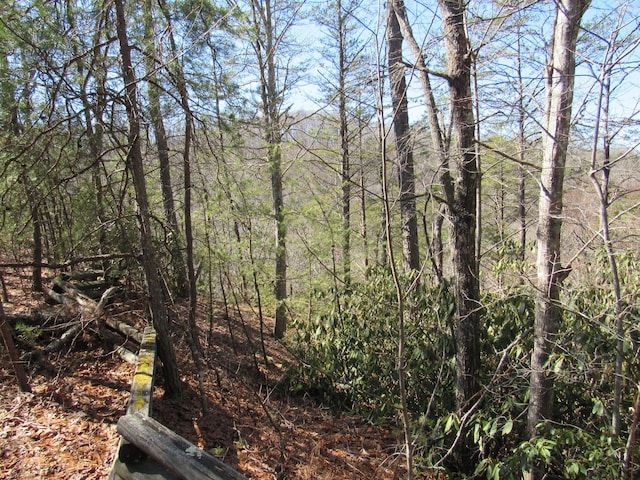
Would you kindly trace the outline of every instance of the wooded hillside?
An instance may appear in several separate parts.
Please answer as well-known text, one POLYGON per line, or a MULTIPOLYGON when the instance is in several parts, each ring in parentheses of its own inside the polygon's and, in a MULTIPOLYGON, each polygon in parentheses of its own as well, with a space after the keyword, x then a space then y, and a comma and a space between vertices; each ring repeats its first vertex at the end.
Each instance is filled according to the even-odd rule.
MULTIPOLYGON (((47 328, 51 319, 16 310, 19 303, 5 292, 3 304, 11 328, 2 330, 17 385, 27 391, 37 375, 38 362, 71 350, 78 333, 93 329, 98 343, 136 353, 133 338, 113 326, 106 305, 141 301, 139 322, 156 328, 164 396, 210 415, 212 335, 239 311, 250 311, 257 329, 250 355, 269 365, 268 341, 291 354, 280 386, 288 393, 398 427, 392 445, 402 451, 403 472, 410 478, 438 475, 497 478, 632 478, 635 468, 640 379, 638 375, 638 254, 640 65, 640 8, 631 1, 571 0, 524 2, 441 0, 426 2, 255 0, 224 4, 206 0, 67 2, 29 0, 0 5, 0 271, 3 279, 28 270, 32 291, 71 297, 63 282, 50 292, 52 278, 75 271, 96 271, 113 289, 105 298, 73 297, 74 319, 59 344, 30 348, 19 328, 47 328)), ((266 402, 269 389, 252 392, 266 402)))

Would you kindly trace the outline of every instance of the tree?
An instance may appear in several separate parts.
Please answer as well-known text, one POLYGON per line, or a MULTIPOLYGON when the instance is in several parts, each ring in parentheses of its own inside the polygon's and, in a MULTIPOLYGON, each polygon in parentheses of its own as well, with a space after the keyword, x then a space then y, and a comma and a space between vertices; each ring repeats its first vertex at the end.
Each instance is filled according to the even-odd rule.
MULTIPOLYGON (((461 0, 439 0, 442 15, 443 31, 447 62, 447 80, 451 105, 453 144, 452 159, 456 164, 456 179, 455 186, 450 174, 451 168, 448 164, 441 177, 445 193, 453 245, 453 260, 455 281, 454 292, 456 304, 456 406, 461 414, 470 410, 479 391, 480 353, 480 303, 479 280, 476 246, 476 211, 478 176, 475 143, 475 124, 471 86, 471 64, 473 53, 467 36, 465 19, 466 3, 461 0)), ((468 472, 472 470, 474 463, 471 453, 471 440, 463 434, 458 450, 461 470, 468 472)))
POLYGON ((262 114, 262 124, 264 139, 266 146, 266 160, 270 174, 273 212, 276 233, 275 252, 275 269, 274 290, 276 305, 274 334, 276 338, 283 338, 287 323, 287 310, 285 302, 287 298, 287 251, 286 247, 287 229, 284 202, 282 158, 283 138, 283 124, 286 114, 283 108, 283 92, 289 85, 279 83, 277 58, 282 47, 283 39, 299 10, 299 6, 294 5, 289 18, 283 19, 283 26, 277 22, 281 17, 274 11, 276 3, 271 0, 251 0, 252 42, 258 64, 259 84, 262 114))
MULTIPOLYGON (((478 178, 473 100, 471 89, 471 68, 473 55, 466 29, 466 3, 460 0, 438 0, 442 13, 443 35, 446 50, 447 72, 439 75, 448 83, 452 120, 450 141, 446 141, 444 131, 438 118, 438 111, 423 53, 412 32, 403 1, 395 0, 393 5, 404 35, 413 53, 416 67, 419 71, 434 150, 439 160, 440 175, 451 232, 453 246, 454 290, 456 305, 456 402, 458 413, 462 416, 470 412, 479 392, 480 352, 480 303, 479 276, 476 247, 476 215, 478 178)), ((456 447, 459 466, 463 472, 473 471, 474 463, 471 441, 466 435, 464 423, 459 441, 456 447)))
POLYGON ((165 394, 170 397, 180 397, 182 392, 176 357, 171 340, 167 309, 164 302, 162 285, 160 280, 150 221, 151 214, 147 194, 141 146, 140 112, 137 102, 137 82, 131 59, 131 48, 128 41, 126 17, 123 0, 115 0, 116 26, 122 64, 122 74, 125 86, 124 100, 129 126, 127 152, 127 165, 132 175, 138 209, 139 232, 142 251, 142 266, 144 271, 151 312, 158 339, 158 353, 162 361, 165 381, 165 394))
POLYGON ((178 53, 170 15, 164 3, 160 1, 160 5, 168 26, 171 51, 174 61, 169 65, 168 69, 174 79, 180 100, 180 104, 184 113, 184 127, 183 166, 184 202, 184 226, 185 234, 189 308, 188 321, 191 339, 190 346, 198 377, 201 403, 203 414, 206 414, 208 409, 204 384, 201 358, 202 352, 196 320, 198 291, 195 268, 194 245, 192 214, 193 186, 192 181, 192 144, 195 127, 194 122, 194 116, 191 108, 187 83, 181 63, 181 57, 178 53))
MULTIPOLYGON (((557 3, 547 73, 546 111, 543 126, 543 158, 541 171, 537 241, 538 246, 537 261, 536 309, 534 331, 534 347, 531 359, 530 394, 527 422, 528 433, 532 437, 540 433, 540 422, 550 418, 552 413, 554 376, 548 362, 553 351, 561 313, 559 301, 561 283, 572 268, 561 266, 561 234, 563 203, 563 185, 571 121, 575 68, 575 50, 582 17, 589 4, 589 0, 562 0, 557 3)), ((532 469, 532 479, 543 478, 545 471, 537 466, 532 469)))
MULTIPOLYGON (((342 247, 343 281, 348 284, 351 280, 351 189, 352 185, 351 158, 350 146, 351 142, 347 106, 348 99, 347 80, 353 60, 349 58, 349 45, 348 36, 351 29, 349 19, 352 15, 356 5, 352 3, 345 5, 342 0, 338 0, 333 4, 329 5, 327 9, 319 12, 318 21, 329 28, 331 41, 337 43, 337 71, 338 81, 335 89, 331 88, 330 96, 337 97, 338 107, 340 146, 341 168, 340 176, 341 180, 342 226, 342 247)), ((331 47, 327 55, 335 57, 336 52, 331 47)), ((336 62, 333 57, 330 62, 336 62)))
POLYGON ((398 19, 392 2, 389 2, 387 12, 387 36, 389 73, 393 112, 393 125, 395 136, 395 144, 400 194, 401 224, 403 252, 405 271, 420 271, 420 265, 418 241, 415 189, 415 180, 412 142, 409 124, 407 89, 407 85, 405 77, 405 66, 402 56, 402 49, 403 39, 398 19))
MULTIPOLYGON (((448 143, 445 129, 440 120, 440 112, 435 99, 430 77, 431 70, 427 67, 424 54, 415 37, 407 16, 404 0, 394 0, 392 4, 404 38, 407 42, 414 57, 414 66, 418 73, 427 112, 427 117, 433 150, 440 168, 440 179, 446 191, 452 194, 451 176, 449 172, 448 143)), ((433 245, 429 245, 429 249, 433 267, 438 281, 442 284, 443 257, 442 238, 441 234, 444 217, 442 205, 436 215, 434 226, 433 245)), ((451 195, 445 198, 444 204, 452 200, 451 195)))
POLYGON ((175 278, 175 293, 180 297, 187 297, 189 293, 186 267, 182 250, 181 234, 178 223, 173 191, 171 169, 169 154, 169 145, 165 127, 164 116, 161 109, 161 94, 160 78, 157 72, 162 66, 162 59, 157 58, 157 50, 155 42, 156 33, 153 4, 150 0, 146 0, 142 2, 144 33, 144 61, 146 72, 147 88, 149 103, 149 114, 155 139, 160 168, 160 181, 165 218, 168 225, 171 261, 175 278))
MULTIPOLYGON (((620 435, 623 415, 622 407, 625 378, 625 340, 628 334, 628 308, 626 299, 629 295, 629 288, 625 283, 625 275, 620 272, 618 259, 620 254, 615 237, 612 233, 610 209, 620 197, 613 193, 615 188, 611 178, 615 167, 627 157, 632 149, 627 150, 618 155, 612 153, 612 145, 615 140, 639 113, 637 107, 625 118, 612 118, 611 104, 628 79, 629 74, 638 67, 625 61, 635 53, 640 45, 640 22, 628 20, 634 15, 629 10, 629 3, 620 6, 613 18, 609 20, 607 15, 600 25, 590 27, 603 33, 593 35, 602 60, 595 60, 589 55, 588 67, 595 79, 596 108, 594 122, 589 175, 599 202, 599 235, 602 239, 609 265, 609 273, 614 300, 613 319, 616 344, 615 374, 613 400, 611 410, 611 430, 614 435, 620 435)), ((630 478, 634 444, 635 426, 631 425, 626 449, 621 468, 623 478, 630 478)))

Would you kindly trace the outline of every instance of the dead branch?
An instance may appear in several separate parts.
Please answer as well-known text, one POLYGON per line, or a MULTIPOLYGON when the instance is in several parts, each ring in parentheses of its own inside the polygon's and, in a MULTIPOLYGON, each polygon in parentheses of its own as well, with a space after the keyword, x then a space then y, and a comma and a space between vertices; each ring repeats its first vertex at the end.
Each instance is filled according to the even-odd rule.
POLYGON ((64 295, 52 291, 47 293, 54 294, 56 298, 60 298, 65 305, 74 306, 80 310, 81 319, 68 330, 63 335, 46 346, 44 351, 48 353, 58 351, 64 346, 69 343, 87 326, 101 317, 104 311, 106 304, 113 294, 117 291, 118 287, 111 287, 102 294, 99 303, 81 293, 69 283, 60 280, 55 284, 65 291, 64 295))
POLYGON ((68 268, 83 263, 119 259, 123 259, 132 258, 137 260, 140 256, 140 254, 134 253, 115 253, 113 254, 107 254, 82 257, 70 259, 65 262, 59 263, 37 262, 14 262, 0 263, 0 268, 28 268, 35 267, 55 269, 59 269, 68 268))

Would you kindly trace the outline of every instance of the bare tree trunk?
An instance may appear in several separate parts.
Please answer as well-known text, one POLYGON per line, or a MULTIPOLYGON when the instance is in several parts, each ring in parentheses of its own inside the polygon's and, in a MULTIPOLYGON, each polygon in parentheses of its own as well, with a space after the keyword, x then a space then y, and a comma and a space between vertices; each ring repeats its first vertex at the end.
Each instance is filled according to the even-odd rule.
MULTIPOLYGON (((104 223, 105 214, 103 196, 103 188, 101 174, 101 162, 103 151, 103 113, 106 102, 104 87, 105 76, 104 69, 104 57, 102 53, 100 43, 102 39, 105 15, 97 15, 95 21, 92 51, 89 67, 80 51, 79 45, 74 42, 72 46, 75 57, 78 59, 76 63, 78 73, 82 79, 80 87, 80 94, 84 112, 84 118, 86 133, 93 163, 91 171, 93 185, 95 190, 95 201, 94 205, 96 219, 98 223, 98 249, 100 254, 104 253, 103 249, 107 247, 106 229, 104 223), (95 98, 92 103, 87 90, 89 81, 92 76, 96 83, 95 98)), ((70 3, 67 6, 67 19, 73 30, 77 27, 75 15, 70 3)), ((103 270, 108 271, 108 264, 105 260, 103 264, 103 270)))
MULTIPOLYGON (((20 181, 25 191, 31 213, 32 231, 32 259, 33 263, 32 272, 32 291, 43 292, 42 271, 43 244, 42 231, 42 201, 37 196, 30 182, 25 170, 21 175, 20 181)), ((10 78, 1 78, 0 83, 0 99, 3 118, 0 118, 0 126, 12 134, 17 139, 22 132, 19 116, 19 110, 17 100, 15 100, 15 86, 10 78)), ((0 46, 0 70, 8 73, 8 57, 9 53, 0 46)))
POLYGON ((156 72, 159 67, 156 59, 155 38, 155 23, 153 17, 153 6, 151 0, 144 0, 142 4, 145 42, 145 65, 149 105, 149 113, 154 133, 158 155, 160 171, 161 188, 165 218, 170 231, 169 248, 171 256, 171 263, 175 277, 175 292, 179 297, 184 298, 188 296, 188 277, 182 249, 181 235, 176 212, 172 184, 171 169, 168 143, 160 101, 160 89, 156 72))
POLYGON ((407 92, 407 86, 405 76, 405 67, 402 56, 402 49, 403 39, 399 22, 391 1, 388 6, 387 17, 387 33, 389 73, 393 111, 393 126, 395 135, 400 198, 401 222, 404 268, 406 272, 419 271, 420 267, 415 191, 415 180, 413 156, 409 123, 407 92))
POLYGON ((276 304, 274 336, 281 339, 286 331, 287 321, 287 311, 286 307, 287 291, 287 275, 286 228, 282 179, 282 147, 281 116, 279 110, 281 103, 278 88, 275 58, 278 46, 275 37, 275 25, 272 13, 272 0, 266 0, 261 4, 253 0, 252 5, 253 13, 257 34, 263 36, 255 42, 255 48, 259 63, 261 96, 264 119, 265 140, 267 145, 267 161, 270 170, 273 208, 276 230, 275 259, 275 276, 274 289, 276 304))
POLYGON ((351 204, 351 176, 349 134, 347 118, 346 102, 347 98, 346 91, 346 75, 347 71, 346 48, 346 37, 345 12, 342 6, 342 0, 337 0, 336 4, 338 51, 339 55, 338 64, 338 104, 340 129, 341 153, 342 225, 342 248, 343 280, 348 286, 351 275, 351 204))
MULTIPOLYGON (((400 407, 399 412, 402 422, 404 438, 404 445, 407 473, 407 480, 412 480, 414 475, 413 468, 413 450, 412 433, 407 402, 405 348, 406 343, 405 324, 406 317, 405 312, 405 295, 399 277, 391 227, 391 201, 388 188, 388 173, 386 155, 387 130, 385 124, 383 104, 383 87, 381 82, 378 82, 378 121, 381 144, 380 154, 381 166, 381 173, 382 202, 384 218, 383 223, 385 230, 385 236, 386 241, 385 250, 388 256, 388 266, 394 282, 397 305, 397 318, 398 332, 397 339, 398 345, 396 357, 396 370, 398 378, 398 383, 400 407)), ((387 12, 387 27, 395 14, 390 3, 387 12)))
POLYGON ((359 119, 359 127, 358 131, 360 159, 359 157, 360 164, 359 167, 359 195, 361 214, 361 235, 363 243, 365 273, 368 272, 370 264, 369 253, 369 244, 368 231, 366 207, 366 194, 365 183, 364 160, 364 156, 362 152, 362 134, 363 128, 361 119, 359 119))
POLYGON ((32 212, 33 244, 33 260, 34 266, 32 272, 32 290, 36 292, 43 292, 42 272, 42 268, 38 265, 42 264, 43 254, 41 216, 39 202, 35 197, 29 186, 27 185, 29 191, 28 196, 31 202, 32 212))
MULTIPOLYGON (((464 414, 473 403, 479 391, 480 353, 480 313, 478 264, 476 246, 477 193, 479 178, 475 136, 475 124, 471 83, 472 53, 466 31, 466 3, 462 0, 438 0, 441 10, 447 62, 447 74, 452 116, 452 150, 450 151, 438 119, 438 112, 421 48, 415 40, 407 18, 403 0, 394 0, 393 4, 404 35, 414 55, 423 89, 434 149, 437 153, 441 167, 440 179, 443 186, 453 245, 454 289, 457 319, 456 328, 456 403, 459 414, 464 414), (451 160, 455 161, 455 169, 450 165, 451 160), (456 176, 455 183, 452 174, 455 170, 456 176)), ((457 445, 456 452, 459 466, 462 471, 468 473, 473 471, 475 462, 472 440, 462 431, 461 440, 457 445)))
POLYGON ((520 225, 519 246, 519 260, 524 262, 526 251, 527 226, 526 221, 526 171, 524 166, 525 156, 525 122, 524 87, 521 56, 522 55, 520 30, 516 32, 517 38, 517 57, 518 99, 518 160, 520 161, 519 174, 518 201, 518 216, 520 225))
MULTIPOLYGON (((446 204, 453 204, 453 184, 449 170, 449 160, 448 143, 443 129, 438 118, 438 110, 432 88, 428 69, 425 62, 422 50, 415 38, 407 17, 405 5, 403 0, 393 0, 393 7, 403 35, 409 46, 414 58, 415 66, 418 71, 426 107, 433 147, 441 169, 441 180, 445 188, 446 204)), ((433 246, 432 248, 435 262, 434 267, 436 275, 441 282, 443 269, 442 226, 444 218, 444 210, 436 219, 434 223, 433 246)))
POLYGON ((120 49, 125 87, 125 94, 124 98, 129 124, 127 166, 131 171, 139 213, 139 220, 140 240, 142 248, 142 265, 144 270, 153 323, 158 335, 158 352, 162 361, 165 383, 165 394, 170 397, 180 397, 182 392, 176 357, 171 340, 168 315, 163 296, 163 290, 158 271, 156 255, 153 243, 150 221, 150 211, 144 174, 143 160, 140 142, 140 117, 136 99, 137 93, 136 79, 131 60, 130 47, 128 43, 127 28, 123 0, 114 0, 117 32, 120 49))
MULTIPOLYGON (((560 264, 564 172, 570 131, 575 67, 575 49, 581 20, 590 0, 560 0, 557 4, 550 59, 547 74, 547 104, 545 116, 543 143, 544 154, 540 180, 540 198, 539 202, 536 311, 534 330, 534 347, 531 360, 530 395, 527 424, 528 432, 532 437, 540 433, 539 423, 551 417, 553 410, 553 389, 554 377, 547 363, 554 349, 561 313, 559 301, 561 283, 570 270, 560 264)), ((531 473, 532 480, 543 478, 546 473, 542 467, 535 466, 531 473)))
POLYGON ((193 243, 194 243, 192 220, 192 182, 191 178, 192 166, 191 153, 193 132, 195 127, 193 114, 190 105, 188 90, 185 76, 180 61, 180 57, 173 32, 171 17, 163 0, 159 4, 167 23, 169 40, 171 49, 171 56, 175 59, 173 64, 168 69, 175 82, 185 117, 183 155, 184 208, 184 224, 186 247, 187 287, 189 302, 188 322, 190 333, 190 347, 197 374, 202 411, 204 415, 208 412, 207 398, 204 383, 202 360, 202 351, 196 319, 197 311, 197 299, 198 293, 197 289, 193 243))
MULTIPOLYGON (((476 209, 478 177, 475 143, 475 125, 471 87, 471 52, 466 34, 465 5, 464 0, 438 0, 441 8, 447 59, 450 97, 452 113, 454 145, 453 153, 457 166, 455 187, 448 172, 443 180, 449 183, 447 199, 453 245, 453 259, 455 283, 454 291, 456 302, 457 319, 456 332, 456 405, 460 414, 464 413, 473 403, 479 391, 480 351, 480 331, 479 327, 480 313, 478 268, 476 245, 476 209)), ((459 466, 463 472, 470 473, 475 465, 472 440, 464 434, 457 450, 459 466)))

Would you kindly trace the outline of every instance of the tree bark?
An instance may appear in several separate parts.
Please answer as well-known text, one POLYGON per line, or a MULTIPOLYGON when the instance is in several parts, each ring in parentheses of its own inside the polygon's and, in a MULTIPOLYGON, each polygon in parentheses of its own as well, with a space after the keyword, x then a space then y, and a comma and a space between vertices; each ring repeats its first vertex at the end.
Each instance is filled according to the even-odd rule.
MULTIPOLYGON (((454 292, 456 303, 456 404, 460 416, 466 412, 479 392, 480 353, 480 299, 476 239, 477 194, 479 177, 475 137, 475 124, 471 83, 472 53, 466 31, 465 19, 466 3, 461 0, 438 0, 441 9, 447 62, 446 78, 448 82, 451 107, 452 129, 451 150, 445 140, 445 135, 438 119, 438 112, 421 48, 415 40, 406 15, 406 9, 402 0, 393 0, 394 9, 404 35, 414 55, 416 66, 419 70, 434 149, 439 158, 442 183, 453 244, 454 292), (456 179, 454 183, 452 172, 456 172, 456 179), (455 168, 450 164, 455 160, 455 168)), ((468 474, 473 471, 475 461, 472 442, 463 432, 456 449, 459 468, 468 474)))
POLYGON ((287 231, 284 207, 284 200, 282 180, 282 147, 281 116, 279 110, 281 102, 277 82, 277 75, 275 59, 278 46, 275 37, 275 26, 272 14, 272 0, 266 0, 261 4, 254 0, 252 6, 255 26, 257 34, 264 37, 255 40, 255 48, 259 64, 260 83, 262 106, 264 118, 264 132, 267 149, 267 162, 270 170, 273 209, 276 231, 275 256, 275 273, 274 290, 276 305, 274 334, 275 338, 282 338, 286 330, 287 322, 287 312, 285 302, 287 298, 287 263, 286 240, 287 231))
MULTIPOLYGON (((447 59, 447 70, 452 116, 453 148, 452 155, 456 163, 456 184, 448 186, 452 181, 448 170, 442 179, 445 186, 453 246, 453 260, 455 281, 454 288, 457 318, 456 329, 456 403, 459 414, 464 413, 472 404, 479 391, 480 351, 480 331, 479 327, 480 313, 478 268, 476 246, 476 211, 478 176, 475 148, 475 125, 471 87, 471 64, 472 54, 467 36, 465 16, 466 4, 463 0, 438 0, 441 8, 447 59)), ((464 434, 457 450, 459 466, 463 472, 471 473, 475 465, 472 440, 464 434)))
MULTIPOLYGON (((440 179, 442 182, 445 194, 445 203, 451 205, 454 200, 453 184, 449 170, 449 153, 444 131, 438 118, 439 113, 432 88, 428 69, 423 54, 422 49, 415 38, 407 17, 405 4, 403 0, 393 0, 393 6, 404 38, 407 42, 414 57, 415 65, 418 72, 427 111, 427 116, 430 128, 431 138, 434 151, 441 169, 440 179)), ((433 250, 435 260, 434 269, 439 282, 441 283, 443 270, 442 227, 444 216, 439 213, 434 223, 433 250)))
POLYGON ((187 83, 183 69, 178 59, 179 54, 174 35, 171 18, 164 2, 160 1, 160 6, 168 26, 168 32, 172 57, 177 60, 169 70, 176 85, 180 100, 181 106, 185 116, 183 154, 184 216, 184 224, 186 247, 187 289, 189 301, 188 323, 190 332, 190 340, 189 344, 196 369, 199 386, 201 405, 203 414, 207 413, 207 399, 204 384, 202 362, 202 349, 199 337, 199 331, 196 321, 198 295, 195 269, 193 228, 192 223, 192 204, 191 155, 192 139, 194 131, 194 117, 190 105, 187 83))
POLYGON ((163 290, 159 275, 155 250, 153 244, 150 221, 150 210, 145 182, 142 153, 140 143, 140 117, 136 99, 137 91, 135 74, 133 69, 128 41, 126 21, 123 0, 114 0, 118 38, 122 60, 123 76, 125 87, 125 94, 124 98, 129 124, 127 163, 132 175, 138 208, 140 240, 142 248, 142 262, 153 321, 158 337, 158 352, 163 364, 163 369, 165 381, 165 394, 170 397, 181 397, 181 385, 175 353, 171 341, 168 315, 162 294, 163 290))
POLYGON ((149 113, 155 137, 160 169, 160 179, 165 219, 171 234, 168 247, 171 255, 171 263, 175 277, 175 292, 178 297, 184 298, 188 296, 188 276, 182 250, 181 234, 176 213, 173 191, 168 141, 160 101, 160 88, 158 82, 155 42, 155 24, 153 18, 153 8, 151 0, 143 0, 143 16, 145 43, 145 65, 149 105, 149 113))
MULTIPOLYGON (((553 405, 553 374, 547 363, 554 349, 561 313, 559 302, 561 282, 569 272, 560 264, 564 174, 571 121, 575 67, 575 49, 581 20, 590 0, 560 0, 557 4, 550 59, 547 72, 547 105, 545 115, 543 143, 543 161, 540 179, 540 197, 539 201, 536 309, 534 331, 534 347, 531 360, 530 395, 527 424, 528 432, 531 437, 540 434, 539 423, 552 417, 553 405)), ((545 470, 536 466, 532 471, 531 480, 545 477, 545 470)))
POLYGON ((342 206, 342 241, 343 281, 348 285, 351 280, 351 222, 350 218, 351 212, 351 176, 349 134, 346 105, 347 96, 346 87, 347 62, 346 57, 346 15, 342 5, 342 0, 338 0, 336 5, 337 25, 336 31, 339 51, 338 68, 338 103, 340 128, 341 156, 342 206))
POLYGON ((393 111, 393 126, 395 135, 398 175, 400 195, 401 224, 404 266, 405 272, 418 271, 420 267, 415 191, 415 180, 413 156, 409 123, 407 92, 407 85, 405 77, 405 67, 402 56, 402 49, 403 39, 399 22, 393 7, 393 2, 388 5, 387 24, 388 61, 393 111))

